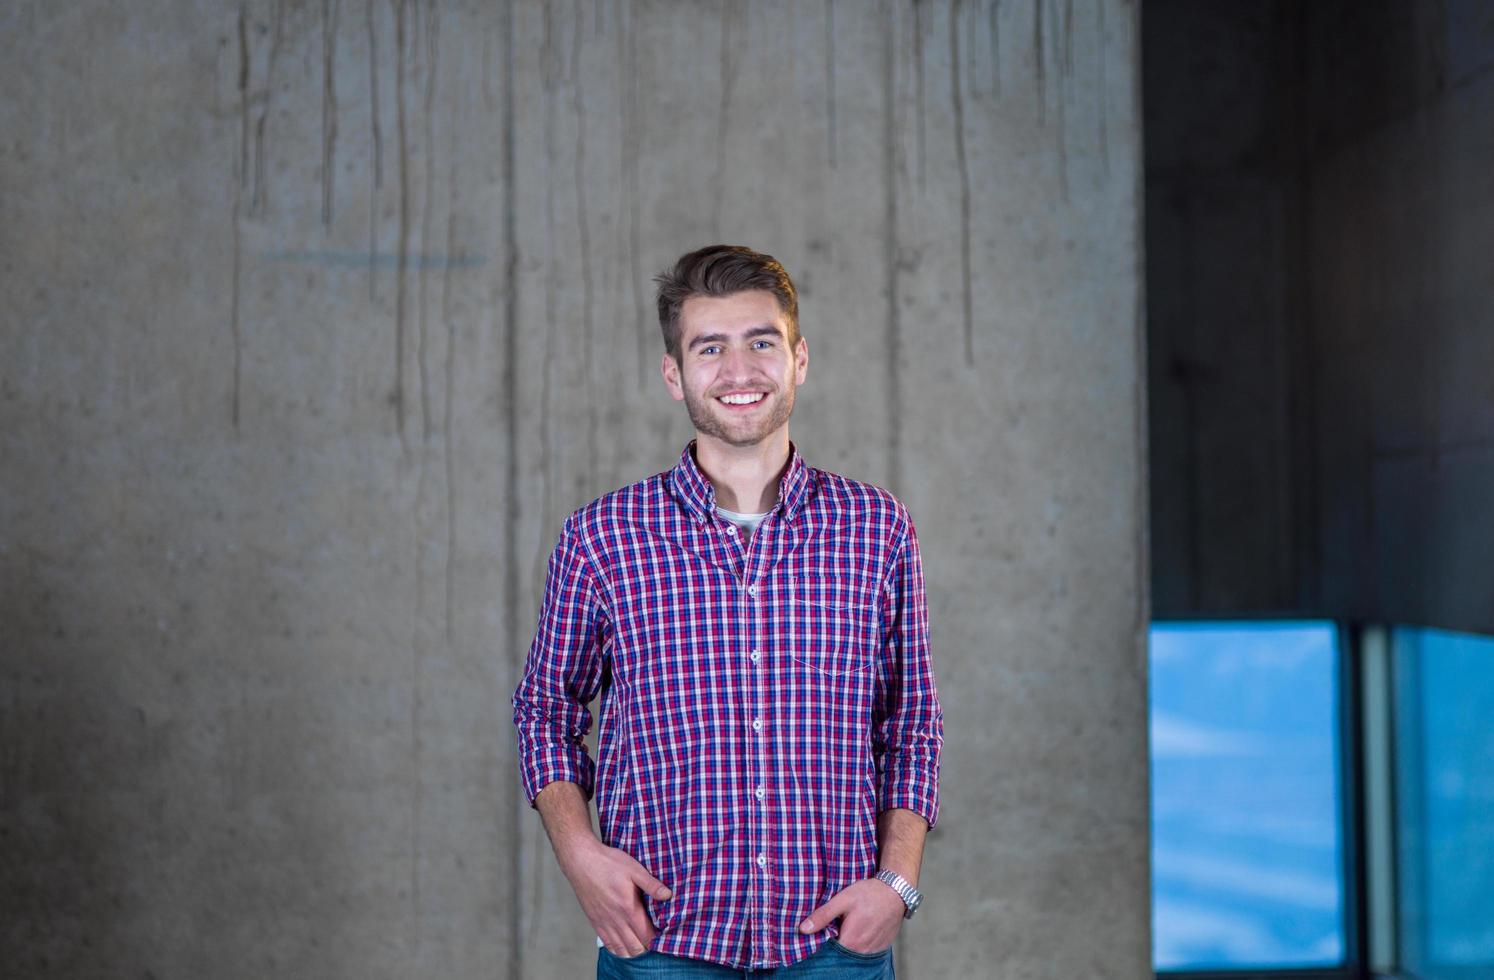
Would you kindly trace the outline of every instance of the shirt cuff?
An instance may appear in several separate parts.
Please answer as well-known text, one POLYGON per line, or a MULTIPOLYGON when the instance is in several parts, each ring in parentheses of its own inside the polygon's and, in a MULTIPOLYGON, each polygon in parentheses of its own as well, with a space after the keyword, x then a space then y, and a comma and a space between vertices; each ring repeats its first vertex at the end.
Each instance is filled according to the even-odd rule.
POLYGON ((594 787, 594 763, 583 749, 569 750, 558 747, 549 747, 540 750, 528 757, 521 766, 521 779, 526 797, 531 807, 540 791, 551 782, 568 781, 577 784, 588 803, 592 799, 594 787))
POLYGON ((924 818, 931 830, 935 825, 939 814, 939 803, 937 783, 937 773, 927 773, 910 766, 890 768, 878 776, 877 797, 878 812, 899 808, 909 810, 924 818))

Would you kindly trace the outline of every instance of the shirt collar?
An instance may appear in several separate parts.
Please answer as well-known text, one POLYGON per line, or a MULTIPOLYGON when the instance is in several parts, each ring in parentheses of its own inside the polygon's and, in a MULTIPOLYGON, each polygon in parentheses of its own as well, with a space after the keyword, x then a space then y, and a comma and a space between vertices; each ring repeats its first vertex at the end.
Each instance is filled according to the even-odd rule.
MULTIPOLYGON (((692 440, 684 449, 677 464, 670 472, 670 484, 676 497, 700 522, 709 519, 716 507, 714 487, 707 476, 700 470, 695 459, 696 442, 692 440)), ((778 504, 774 508, 782 508, 782 520, 792 520, 803 504, 811 481, 812 471, 803 461, 794 443, 790 440, 790 453, 789 462, 780 480, 778 504)))

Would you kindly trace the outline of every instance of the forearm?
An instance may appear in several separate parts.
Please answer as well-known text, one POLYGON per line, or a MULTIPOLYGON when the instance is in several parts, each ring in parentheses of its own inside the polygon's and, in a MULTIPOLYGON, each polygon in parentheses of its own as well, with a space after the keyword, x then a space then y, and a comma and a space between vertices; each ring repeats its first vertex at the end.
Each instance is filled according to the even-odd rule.
POLYGON ((918 881, 924 845, 929 825, 923 817, 908 809, 892 808, 879 813, 877 823, 879 854, 879 869, 894 871, 916 887, 918 881))
POLYGON ((564 780, 556 780, 544 786, 535 797, 534 804, 540 813, 546 830, 562 869, 569 876, 571 867, 601 843, 592 828, 590 808, 581 789, 576 783, 564 780))
POLYGON ((587 799, 576 783, 558 779, 545 785, 534 798, 562 869, 575 892, 579 904, 606 947, 618 955, 637 956, 647 949, 658 933, 638 892, 643 891, 657 901, 668 901, 673 892, 624 851, 605 846, 593 833, 587 799))

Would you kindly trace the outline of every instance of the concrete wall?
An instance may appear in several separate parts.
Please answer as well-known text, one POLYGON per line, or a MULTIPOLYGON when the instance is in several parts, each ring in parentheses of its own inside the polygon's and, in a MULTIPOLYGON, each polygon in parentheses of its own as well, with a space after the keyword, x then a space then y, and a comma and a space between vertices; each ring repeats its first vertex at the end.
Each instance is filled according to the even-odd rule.
POLYGON ((1494 262, 1494 8, 1472 1, 1437 5, 1390 4, 1369 22, 1386 30, 1342 33, 1343 19, 1319 15, 1310 22, 1311 43, 1338 54, 1319 65, 1309 90, 1316 102, 1309 219, 1317 439, 1320 449, 1316 501, 1321 517, 1321 591, 1324 607, 1373 618, 1494 634, 1494 510, 1494 262))
POLYGON ((1147 618, 1135 7, 1119 0, 907 3, 475 2, 17 3, 0 14, 0 604, 0 974, 19 977, 581 977, 591 969, 595 944, 517 784, 508 702, 532 630, 543 564, 564 513, 601 492, 669 465, 689 433, 685 415, 660 389, 648 277, 686 248, 721 239, 772 250, 797 274, 813 361, 793 432, 811 462, 892 487, 912 508, 924 548, 947 733, 943 816, 924 863, 929 905, 899 941, 903 976, 1137 977, 1149 974, 1144 631, 1147 618))
POLYGON ((1152 0, 1145 19, 1147 277, 1153 606, 1157 616, 1297 610, 1313 604, 1318 552, 1313 508, 1304 505, 1312 485, 1312 406, 1306 377, 1303 175, 1295 4, 1152 0))
POLYGON ((1480 3, 1413 4, 1396 1, 1248 4, 1157 0, 1146 17, 1149 357, 1155 605, 1158 616, 1279 614, 1380 619, 1494 633, 1494 579, 1484 569, 1494 536, 1487 503, 1494 491, 1494 390, 1487 378, 1494 351, 1494 283, 1487 258, 1494 246, 1494 135, 1494 12, 1480 3))

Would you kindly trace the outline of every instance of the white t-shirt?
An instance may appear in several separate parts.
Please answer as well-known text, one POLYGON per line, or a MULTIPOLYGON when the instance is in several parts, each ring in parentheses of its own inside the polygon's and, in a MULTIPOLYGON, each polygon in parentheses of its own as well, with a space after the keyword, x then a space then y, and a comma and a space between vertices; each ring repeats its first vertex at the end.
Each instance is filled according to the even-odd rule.
POLYGON ((717 505, 716 510, 721 516, 741 529, 747 536, 751 536, 766 517, 768 512, 753 514, 740 513, 728 510, 717 505))

